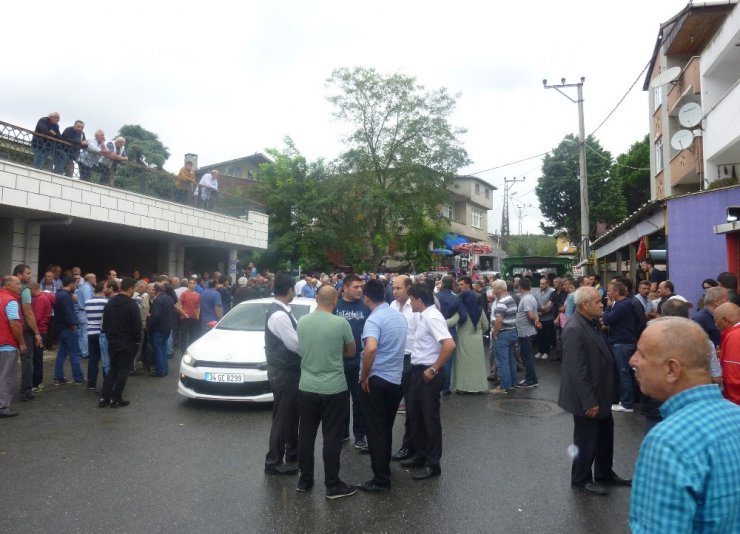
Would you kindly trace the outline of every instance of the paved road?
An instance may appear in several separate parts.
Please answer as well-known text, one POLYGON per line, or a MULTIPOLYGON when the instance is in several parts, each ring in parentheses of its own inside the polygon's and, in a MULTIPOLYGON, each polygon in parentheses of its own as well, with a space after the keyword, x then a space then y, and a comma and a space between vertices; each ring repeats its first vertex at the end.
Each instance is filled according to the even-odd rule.
MULTIPOLYGON (((295 492, 295 478, 265 476, 262 469, 271 414, 270 407, 227 403, 190 403, 176 393, 176 372, 161 380, 138 375, 130 379, 126 390, 133 405, 119 409, 98 409, 95 393, 74 386, 50 387, 34 401, 14 404, 22 416, 0 422, 0 532, 353 532, 445 532, 628 533, 629 488, 615 488, 607 499, 574 492, 569 485, 570 460, 567 451, 572 432, 572 419, 555 405, 559 376, 558 363, 537 361, 542 387, 500 400, 485 396, 452 395, 443 400, 444 449, 441 478, 415 483, 406 471, 393 464, 393 492, 382 496, 361 494, 332 502, 323 499, 322 466, 317 446, 317 484, 309 495, 295 492)), ((631 476, 642 433, 642 418, 636 414, 615 414, 615 469, 621 476, 631 476)), ((342 478, 350 484, 370 479, 369 458, 346 446, 342 455, 342 478)), ((398 416, 395 432, 400 441, 404 416, 398 416)), ((47 385, 53 373, 49 362, 46 369, 47 385)))

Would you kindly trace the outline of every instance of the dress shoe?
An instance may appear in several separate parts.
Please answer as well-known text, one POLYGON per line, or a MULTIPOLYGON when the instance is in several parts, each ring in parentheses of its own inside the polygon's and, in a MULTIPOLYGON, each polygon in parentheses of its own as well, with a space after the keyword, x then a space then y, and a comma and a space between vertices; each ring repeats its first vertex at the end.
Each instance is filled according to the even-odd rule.
POLYGON ((289 464, 282 463, 278 464, 265 464, 265 474, 284 475, 293 475, 297 473, 299 468, 294 464, 289 464))
POLYGON ((7 418, 14 417, 19 415, 19 412, 11 410, 6 411, 8 412, 0 412, 0 418, 7 418))
POLYGON ((130 401, 122 399, 117 399, 119 400, 112 400, 110 404, 111 408, 115 408, 128 406, 130 403, 130 401))
POLYGON ((400 448, 396 453, 392 455, 391 459, 394 461, 402 461, 408 459, 411 455, 411 453, 408 448, 400 448))
POLYGON ((36 398, 35 395, 31 394, 27 394, 29 395, 24 395, 20 397, 20 400, 23 401, 30 401, 36 398))
POLYGON ((108 400, 101 398, 98 403, 98 407, 101 408, 107 407, 110 403, 108 400))
POLYGON ((376 484, 373 480, 369 480, 360 485, 359 488, 361 491, 369 493, 378 493, 387 492, 391 490, 390 486, 380 485, 376 484))
POLYGON ((302 493, 307 492, 313 488, 314 482, 313 480, 305 479, 299 479, 296 487, 296 491, 302 493))
POLYGON ((602 486, 594 482, 589 482, 582 486, 575 486, 576 489, 582 492, 593 495, 606 496, 608 493, 606 489, 602 486))
POLYGON ((401 467, 406 468, 416 468, 423 467, 425 462, 423 458, 417 456, 413 456, 401 462, 401 467))
POLYGON ((434 467, 425 467, 420 471, 412 476, 412 479, 417 481, 429 479, 441 475, 441 468, 438 466, 434 467))
POLYGON ((615 474, 607 478, 599 478, 595 479, 595 482, 606 485, 621 486, 626 486, 628 487, 632 485, 632 479, 625 479, 615 474))

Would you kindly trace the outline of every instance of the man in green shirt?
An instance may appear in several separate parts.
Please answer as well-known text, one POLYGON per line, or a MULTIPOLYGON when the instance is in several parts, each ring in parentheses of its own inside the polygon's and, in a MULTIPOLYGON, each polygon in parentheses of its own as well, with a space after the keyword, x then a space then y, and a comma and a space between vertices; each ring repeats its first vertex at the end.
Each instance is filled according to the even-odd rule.
POLYGON ((343 358, 352 358, 355 354, 355 342, 349 323, 343 318, 332 314, 338 299, 337 291, 329 285, 321 286, 316 298, 317 310, 299 319, 297 330, 301 363, 301 375, 299 385, 299 407, 300 415, 298 449, 298 464, 300 475, 296 490, 303 493, 311 489, 314 479, 314 448, 319 423, 322 427, 326 498, 333 499, 353 495, 358 488, 349 486, 339 479, 341 443, 345 418, 349 403, 348 390, 344 371, 343 358))

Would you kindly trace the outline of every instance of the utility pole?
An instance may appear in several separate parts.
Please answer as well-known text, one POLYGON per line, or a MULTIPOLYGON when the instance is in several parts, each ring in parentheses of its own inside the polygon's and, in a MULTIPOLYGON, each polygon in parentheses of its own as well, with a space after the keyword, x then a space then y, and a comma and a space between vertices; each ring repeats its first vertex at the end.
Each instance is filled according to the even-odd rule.
POLYGON ((509 178, 504 177, 504 196, 502 218, 501 241, 501 248, 508 252, 508 240, 510 235, 509 216, 509 192, 515 183, 525 181, 527 177, 507 179, 509 178))
POLYGON ((580 241, 581 261, 588 259, 590 254, 590 240, 588 190, 588 182, 586 158, 586 142, 583 103, 583 85, 585 81, 585 77, 581 77, 579 83, 571 84, 566 84, 566 79, 562 77, 560 85, 548 85, 546 79, 543 80, 543 85, 545 89, 554 89, 564 96, 572 102, 577 103, 579 116, 579 163, 580 185, 580 241), (577 88, 577 100, 574 100, 561 89, 573 87, 577 88))
POLYGON ((525 204, 521 201, 516 199, 512 199, 515 203, 515 207, 518 213, 517 218, 518 216, 518 235, 522 235, 522 223, 525 212, 527 208, 532 207, 532 204, 525 204))

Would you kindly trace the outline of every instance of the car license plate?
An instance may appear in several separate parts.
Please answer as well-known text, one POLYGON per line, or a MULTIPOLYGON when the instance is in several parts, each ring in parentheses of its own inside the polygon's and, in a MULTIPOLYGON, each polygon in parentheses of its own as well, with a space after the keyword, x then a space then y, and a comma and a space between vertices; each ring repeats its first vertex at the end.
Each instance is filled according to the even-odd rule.
POLYGON ((243 383, 243 375, 236 373, 215 373, 205 372, 205 380, 211 382, 238 383, 243 383))

